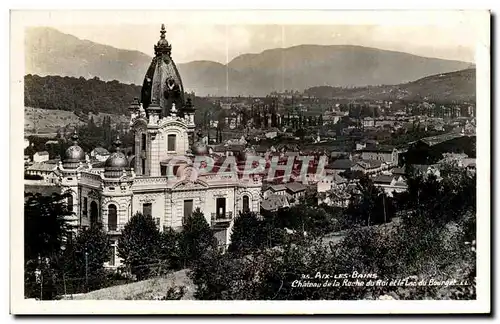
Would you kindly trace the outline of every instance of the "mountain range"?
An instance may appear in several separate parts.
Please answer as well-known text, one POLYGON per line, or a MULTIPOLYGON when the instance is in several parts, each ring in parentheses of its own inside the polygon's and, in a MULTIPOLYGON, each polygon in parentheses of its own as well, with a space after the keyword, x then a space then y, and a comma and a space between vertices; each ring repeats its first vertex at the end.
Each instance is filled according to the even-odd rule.
POLYGON ((304 91, 307 94, 315 97, 326 98, 339 98, 357 100, 380 100, 429 101, 444 104, 456 102, 475 102, 476 98, 476 70, 472 68, 453 72, 438 74, 422 78, 412 82, 395 85, 371 86, 366 87, 346 88, 323 86, 309 88, 304 91))
MULTIPOLYGON (((273 91, 294 90, 302 90, 317 86, 354 87, 373 85, 390 85, 410 82, 427 76, 466 69, 474 67, 473 63, 422 57, 406 53, 350 45, 301 45, 293 47, 269 49, 257 54, 244 54, 235 58, 226 65, 211 61, 199 61, 177 64, 186 91, 193 91, 200 96, 212 95, 221 96, 249 95, 260 96, 268 94, 273 91)), ((152 57, 141 52, 121 49, 81 39, 47 27, 26 28, 25 47, 25 70, 27 74, 68 76, 90 78, 97 77, 105 81, 114 80, 131 84, 141 84, 152 57)))

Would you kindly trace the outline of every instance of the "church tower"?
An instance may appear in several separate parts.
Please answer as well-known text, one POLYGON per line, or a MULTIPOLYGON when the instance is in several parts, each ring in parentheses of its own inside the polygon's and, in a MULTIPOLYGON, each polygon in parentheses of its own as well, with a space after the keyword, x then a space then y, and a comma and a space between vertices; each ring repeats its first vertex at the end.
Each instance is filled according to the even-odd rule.
POLYGON ((194 131, 195 127, 194 118, 195 111, 190 97, 186 99, 181 77, 171 56, 172 47, 165 38, 166 31, 163 23, 160 32, 160 39, 154 47, 155 55, 146 73, 141 92, 141 98, 130 106, 131 114, 131 127, 135 135, 135 161, 132 165, 137 176, 159 176, 166 175, 166 166, 169 160, 177 156, 184 156, 188 153, 194 141, 194 131))

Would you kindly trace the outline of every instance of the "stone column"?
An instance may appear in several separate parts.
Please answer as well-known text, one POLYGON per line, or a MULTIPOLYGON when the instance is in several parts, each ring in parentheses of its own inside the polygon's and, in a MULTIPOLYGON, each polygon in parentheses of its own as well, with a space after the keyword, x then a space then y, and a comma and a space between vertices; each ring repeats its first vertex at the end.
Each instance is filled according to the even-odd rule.
POLYGON ((160 147, 161 135, 162 134, 158 133, 156 135, 152 135, 151 138, 150 145, 151 143, 149 162, 150 168, 149 175, 152 176, 159 176, 160 174, 160 170, 159 159, 160 147))

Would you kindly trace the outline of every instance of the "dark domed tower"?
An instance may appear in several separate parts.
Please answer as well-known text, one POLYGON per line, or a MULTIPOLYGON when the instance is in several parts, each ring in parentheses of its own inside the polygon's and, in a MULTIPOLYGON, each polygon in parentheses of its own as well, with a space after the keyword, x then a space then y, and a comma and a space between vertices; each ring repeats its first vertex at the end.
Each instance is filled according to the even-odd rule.
POLYGON ((130 106, 131 118, 130 125, 135 137, 134 152, 135 156, 133 168, 137 176, 159 176, 164 175, 162 168, 166 161, 176 156, 185 155, 193 143, 195 125, 194 120, 195 110, 191 98, 185 98, 184 89, 180 75, 171 56, 172 47, 166 39, 165 25, 161 25, 160 39, 154 47, 155 55, 145 75, 141 93, 141 98, 130 106))
POLYGON ((172 109, 172 104, 174 104, 177 110, 182 110, 184 106, 184 90, 181 77, 171 56, 172 47, 165 38, 166 31, 165 27, 162 23, 160 34, 160 39, 154 47, 155 55, 146 73, 143 83, 141 94, 141 102, 146 112, 152 103, 156 103, 161 110, 160 117, 165 117, 169 115, 172 109))

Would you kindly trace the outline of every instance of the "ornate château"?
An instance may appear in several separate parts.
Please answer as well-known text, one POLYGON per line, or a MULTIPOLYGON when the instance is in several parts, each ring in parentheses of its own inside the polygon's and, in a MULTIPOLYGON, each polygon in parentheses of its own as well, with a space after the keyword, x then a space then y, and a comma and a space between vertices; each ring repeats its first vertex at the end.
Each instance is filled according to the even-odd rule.
POLYGON ((114 267, 121 265, 116 253, 116 243, 126 223, 137 212, 152 216, 160 229, 167 228, 180 229, 184 221, 198 206, 212 227, 221 247, 228 246, 235 217, 243 210, 259 211, 262 181, 259 177, 244 177, 236 171, 219 173, 203 171, 203 163, 194 162, 208 153, 207 145, 201 141, 195 141, 194 108, 190 99, 185 99, 181 77, 171 56, 172 47, 165 37, 165 28, 162 24, 160 41, 154 46, 155 56, 146 72, 140 99, 130 106, 131 117, 130 124, 135 136, 134 156, 130 159, 121 151, 119 139, 114 142, 115 150, 106 161, 103 168, 93 168, 85 159, 85 153, 78 145, 78 136, 73 135, 74 144, 67 151, 57 169, 58 183, 63 192, 71 192, 70 204, 75 214, 73 222, 81 228, 101 223, 112 240, 113 252, 107 266, 114 267))

